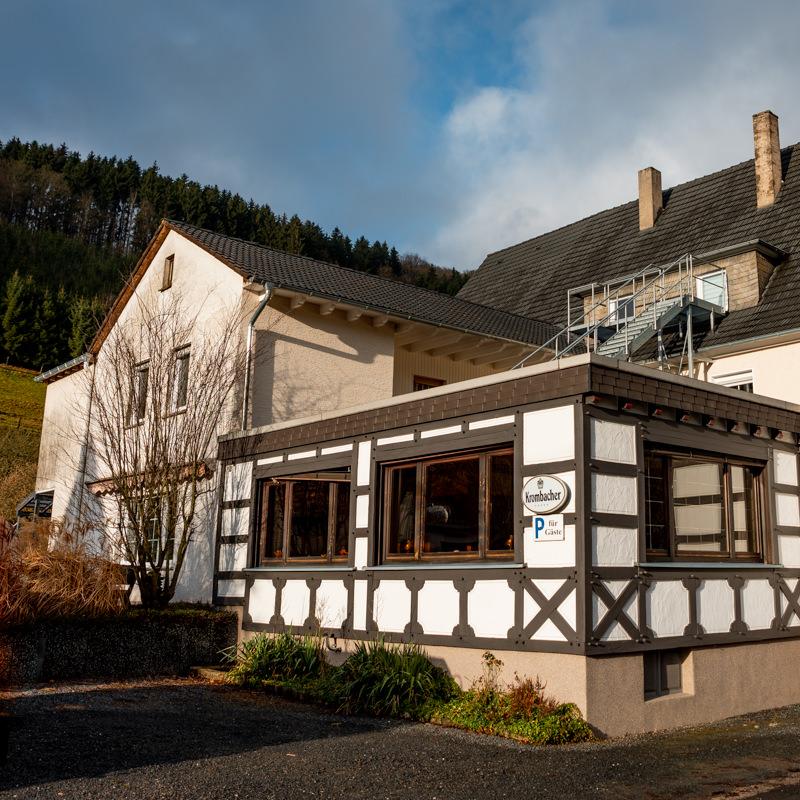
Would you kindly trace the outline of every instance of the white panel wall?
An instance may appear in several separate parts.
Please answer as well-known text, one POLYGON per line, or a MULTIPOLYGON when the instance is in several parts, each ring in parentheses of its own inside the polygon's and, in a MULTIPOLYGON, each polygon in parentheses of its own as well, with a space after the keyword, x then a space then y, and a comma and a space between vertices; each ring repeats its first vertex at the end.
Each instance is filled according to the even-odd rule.
POLYGON ((775 482, 779 483, 796 486, 798 485, 798 473, 797 456, 792 453, 779 450, 775 450, 773 454, 775 482))
POLYGON ((356 502, 356 528, 367 528, 369 524, 369 503, 370 495, 368 494, 357 495, 356 502))
POLYGON ((411 603, 411 592, 406 586, 404 580, 394 580, 386 581, 382 580, 374 592, 373 607, 373 614, 379 630, 384 631, 402 633, 410 621, 411 603))
POLYGON ((533 527, 524 527, 523 561, 530 567, 543 567, 574 566, 576 549, 575 538, 575 525, 565 525, 565 537, 563 541, 557 541, 535 540, 533 527))
POLYGON ((637 514, 637 481, 635 477, 598 474, 593 473, 591 477, 591 507, 592 511, 633 515, 637 514))
POLYGON ((357 486, 368 486, 370 482, 371 445, 370 440, 358 443, 357 476, 357 486))
POLYGON ((796 495, 792 495, 781 493, 775 493, 776 515, 776 522, 780 526, 800 527, 800 499, 796 495))
POLYGON ((800 567, 800 536, 788 535, 778 535, 778 541, 779 561, 784 567, 791 568, 795 568, 800 567))
POLYGON ((231 580, 220 580, 218 583, 217 592, 220 597, 227 598, 243 598, 245 591, 245 583, 244 579, 235 579, 231 580))
POLYGON ((219 572, 234 572, 244 570, 247 565, 247 551, 248 547, 247 543, 238 543, 234 544, 224 543, 220 545, 219 562, 219 572))
POLYGON ((418 596, 418 621, 426 635, 451 635, 453 630, 459 624, 459 603, 460 595, 451 581, 426 581, 420 590, 418 596))
POLYGON ((574 406, 570 405, 528 412, 523 415, 523 463, 527 465, 532 464, 573 459, 575 455, 574 406))
MULTIPOLYGON (((566 641, 566 636, 548 619, 532 636, 532 640, 549 641, 566 641)), ((576 624, 576 594, 573 590, 562 602, 557 610, 569 625, 575 630, 576 624)), ((541 608, 526 591, 523 596, 523 626, 528 625, 541 608)), ((564 585, 561 579, 536 580, 534 585, 549 599, 564 585)))
POLYGON ((468 594, 468 621, 476 636, 488 638, 505 638, 508 631, 514 625, 514 592, 509 586, 507 580, 478 580, 472 590, 468 594))
MULTIPOLYGON (((630 640, 629 636, 618 622, 614 622, 603 635, 603 640, 630 640)), ((605 615, 609 609, 595 594, 592 600, 594 626, 598 624, 605 615)), ((638 624, 637 599, 637 594, 633 593, 623 607, 625 612, 635 624, 638 624)), ((611 593, 616 600, 629 583, 626 579, 617 581, 605 581, 604 585, 611 593)))
POLYGON ((767 580, 749 579, 744 582, 742 590, 742 610, 743 620, 751 630, 766 629, 770 628, 774 615, 774 591, 767 580))
POLYGON ((223 509, 221 517, 221 536, 227 536, 248 535, 248 530, 250 508, 229 508, 223 509))
POLYGON ((703 580, 699 587, 697 595, 697 606, 698 622, 704 629, 706 633, 727 633, 735 617, 734 602, 734 593, 726 580, 703 580))
POLYGON ((281 608, 281 615, 287 626, 298 628, 303 626, 309 615, 310 599, 310 591, 304 579, 288 580, 282 590, 281 608))
POLYGON ((275 613, 276 590, 271 580, 255 580, 250 591, 248 601, 248 610, 253 622, 267 624, 275 613))
POLYGON ((346 621, 347 615, 348 592, 345 583, 341 580, 322 580, 316 594, 316 616, 322 627, 338 628, 346 621))
POLYGON ((683 635, 685 627, 689 624, 689 597, 687 591, 680 581, 658 581, 648 589, 647 598, 647 626, 651 628, 657 637, 678 636, 683 635))
POLYGON ((367 626, 367 593, 368 585, 366 580, 356 580, 354 583, 354 614, 353 625, 355 630, 365 630, 367 626))
POLYGON ((597 566, 631 566, 638 561, 638 530, 634 529, 603 526, 592 526, 592 563, 597 566))
POLYGON ((252 462, 248 461, 226 466, 225 471, 225 481, 224 500, 242 500, 249 499, 251 490, 252 472, 252 462))
POLYGON ((355 569, 363 569, 367 566, 368 552, 368 539, 364 536, 355 538, 354 561, 354 565, 355 569))
POLYGON ((590 422, 591 446, 591 456, 595 459, 618 463, 631 464, 636 464, 637 457, 636 438, 636 427, 632 425, 606 421, 592 418, 590 422))

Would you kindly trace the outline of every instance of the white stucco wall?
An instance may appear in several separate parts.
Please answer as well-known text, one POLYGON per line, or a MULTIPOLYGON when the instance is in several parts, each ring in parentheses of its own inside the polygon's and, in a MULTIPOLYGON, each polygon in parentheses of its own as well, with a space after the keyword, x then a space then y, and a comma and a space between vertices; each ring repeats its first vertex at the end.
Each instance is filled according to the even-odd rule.
POLYGON ((83 463, 91 378, 94 368, 90 366, 47 386, 36 481, 36 491, 54 491, 53 516, 58 519, 73 518, 78 512, 78 507, 81 501, 81 468, 83 463))
MULTIPOLYGON (((114 533, 118 523, 115 503, 97 498, 81 485, 108 477, 89 446, 83 472, 90 390, 97 396, 109 391, 109 377, 118 367, 109 361, 108 348, 101 348, 92 367, 54 381, 47 389, 37 482, 37 490, 54 489, 54 517, 73 524, 80 514, 80 522, 99 523, 107 533, 114 533), (83 498, 80 510, 77 498, 83 498)), ((175 302, 196 325, 187 344, 192 345, 192 359, 198 358, 200 343, 214 340, 214 332, 231 314, 242 313, 242 278, 203 250, 174 232, 169 232, 115 324, 135 328, 142 317, 142 305, 168 310, 175 302), (171 254, 175 256, 172 287, 160 292, 164 259, 171 254)), ((216 475, 204 485, 193 527, 193 538, 185 560, 176 600, 210 602, 212 589, 216 475)), ((241 399, 240 393, 233 394, 219 427, 220 433, 230 429, 241 399)), ((192 379, 190 362, 189 390, 191 403, 192 379)), ((92 434, 100 435, 93 419, 92 434)), ((255 302, 247 293, 245 302, 255 302)), ((214 444, 210 459, 216 455, 214 444)), ((96 420, 95 400, 92 409, 96 420)))
POLYGON ((253 394, 250 426, 256 427, 391 397, 393 388, 394 335, 392 324, 375 328, 367 317, 349 323, 343 310, 322 315, 317 305, 306 303, 293 311, 285 298, 275 297, 258 320, 252 381, 253 394))
POLYGON ((800 363, 800 341, 736 354, 716 357, 707 370, 707 379, 712 380, 728 374, 752 371, 755 393, 795 403, 800 403, 800 370, 789 368, 800 363))

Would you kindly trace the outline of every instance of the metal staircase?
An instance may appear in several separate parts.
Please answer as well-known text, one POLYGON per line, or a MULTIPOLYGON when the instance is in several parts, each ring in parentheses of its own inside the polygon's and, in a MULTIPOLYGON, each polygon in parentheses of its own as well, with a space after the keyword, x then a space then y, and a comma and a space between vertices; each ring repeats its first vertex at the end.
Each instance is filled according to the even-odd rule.
POLYGON ((716 267, 708 261, 697 261, 690 253, 664 266, 649 265, 633 275, 603 284, 589 284, 569 290, 567 300, 567 325, 554 336, 520 361, 514 368, 523 366, 537 355, 549 351, 553 360, 577 352, 592 352, 612 358, 633 360, 637 353, 654 338, 658 339, 657 358, 660 363, 667 362, 662 342, 662 332, 669 328, 677 328, 689 352, 690 372, 693 358, 692 345, 693 324, 707 322, 713 328, 716 316, 727 313, 723 306, 701 298, 698 291, 706 282, 702 274, 697 274, 698 268, 716 267))
POLYGON ((682 298, 678 297, 654 303, 645 307, 639 315, 635 316, 603 342, 594 349, 598 354, 614 358, 626 358, 630 354, 635 353, 657 333, 682 312, 682 298))

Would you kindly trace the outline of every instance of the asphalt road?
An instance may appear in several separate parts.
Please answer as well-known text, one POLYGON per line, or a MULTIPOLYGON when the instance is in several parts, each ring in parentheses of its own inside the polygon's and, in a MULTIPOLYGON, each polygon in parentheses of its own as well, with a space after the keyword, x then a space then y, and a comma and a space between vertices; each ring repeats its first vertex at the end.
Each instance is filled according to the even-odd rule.
POLYGON ((733 797, 800 798, 800 706, 735 719, 700 728, 582 745, 539 748, 433 726, 337 716, 266 696, 186 679, 86 686, 55 687, 0 696, 15 715, 7 763, 0 765, 0 798, 86 798, 149 799, 341 798, 348 800, 394 798, 524 798, 528 800, 579 798, 668 798, 733 797))

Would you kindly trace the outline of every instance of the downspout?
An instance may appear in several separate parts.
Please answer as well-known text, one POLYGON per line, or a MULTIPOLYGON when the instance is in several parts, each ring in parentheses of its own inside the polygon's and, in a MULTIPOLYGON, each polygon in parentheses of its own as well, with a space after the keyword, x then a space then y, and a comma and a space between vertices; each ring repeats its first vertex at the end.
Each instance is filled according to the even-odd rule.
MULTIPOLYGON (((78 506, 78 512, 77 519, 80 524, 83 514, 83 507, 86 479, 86 471, 88 458, 89 440, 94 393, 95 371, 93 368, 90 383, 90 393, 87 414, 87 420, 83 445, 78 506)), ((93 365, 93 361, 88 358, 84 365, 84 369, 88 368, 93 365)))
POLYGON ((259 297, 259 302, 248 324, 246 351, 246 359, 244 381, 244 387, 242 407, 241 429, 246 431, 247 425, 247 420, 249 408, 250 378, 252 363, 252 354, 255 325, 261 314, 269 302, 272 292, 272 287, 267 283, 265 283, 265 292, 259 297))

